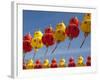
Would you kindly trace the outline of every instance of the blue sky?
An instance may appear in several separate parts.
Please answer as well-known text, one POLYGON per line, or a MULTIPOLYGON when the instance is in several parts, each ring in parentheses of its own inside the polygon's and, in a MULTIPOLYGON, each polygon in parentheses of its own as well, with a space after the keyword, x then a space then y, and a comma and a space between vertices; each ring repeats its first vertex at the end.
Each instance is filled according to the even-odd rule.
MULTIPOLYGON (((43 11, 37 11, 27 10, 23 10, 23 35, 24 35, 29 32, 30 32, 33 37, 34 31, 39 30, 43 32, 45 31, 43 30, 51 24, 54 30, 56 25, 56 24, 60 22, 64 21, 65 24, 68 25, 70 18, 74 16, 77 16, 80 22, 82 21, 84 14, 85 13, 78 13, 72 12, 74 13, 66 12, 59 12, 43 11)), ((50 47, 49 48, 48 54, 47 54, 46 58, 48 58, 51 62, 51 60, 54 56, 57 60, 58 62, 61 57, 66 59, 66 62, 68 62, 68 58, 69 60, 70 56, 73 56, 76 62, 78 56, 81 55, 83 56, 86 61, 86 57, 91 54, 91 50, 89 49, 91 49, 90 44, 91 46, 90 42, 91 44, 91 37, 90 35, 87 37, 85 42, 82 48, 79 48, 84 38, 84 35, 82 31, 80 30, 80 33, 78 37, 72 40, 71 44, 70 49, 67 49, 69 41, 68 37, 64 42, 60 43, 58 47, 54 53, 53 55, 50 55, 51 50, 56 46, 54 45, 50 47)), ((42 62, 44 60, 43 57, 46 50, 46 49, 45 45, 43 48, 39 49, 35 57, 35 60, 39 58, 42 62)), ((30 53, 29 51, 29 54, 26 54, 25 58, 28 59, 32 58, 32 57, 34 53, 33 49, 30 53)), ((79 28, 80 29, 80 25, 79 28)))

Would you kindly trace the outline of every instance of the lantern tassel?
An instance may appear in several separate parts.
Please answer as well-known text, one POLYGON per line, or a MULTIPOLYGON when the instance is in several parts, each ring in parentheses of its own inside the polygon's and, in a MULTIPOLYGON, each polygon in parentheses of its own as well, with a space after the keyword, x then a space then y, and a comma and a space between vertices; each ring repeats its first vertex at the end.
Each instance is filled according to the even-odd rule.
POLYGON ((44 56, 45 58, 48 52, 48 46, 45 52, 44 56))
POLYGON ((51 54, 53 54, 57 48, 59 43, 57 43, 55 47, 52 51, 51 54))
POLYGON ((85 37, 80 47, 81 49, 86 39, 86 37, 85 37))
POLYGON ((71 42, 72 41, 71 39, 68 46, 68 50, 70 48, 71 42))

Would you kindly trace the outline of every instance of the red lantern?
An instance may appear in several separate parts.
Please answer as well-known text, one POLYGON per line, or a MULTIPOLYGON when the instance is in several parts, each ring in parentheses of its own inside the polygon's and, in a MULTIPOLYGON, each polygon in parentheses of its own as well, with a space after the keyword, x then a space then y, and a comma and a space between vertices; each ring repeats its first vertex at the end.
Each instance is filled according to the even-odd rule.
POLYGON ((32 48, 31 44, 29 40, 24 40, 23 43, 23 50, 26 54, 26 52, 30 52, 32 49, 32 48))
POLYGON ((27 33, 23 38, 23 40, 27 40, 31 41, 32 39, 32 37, 30 33, 27 33))
POLYGON ((47 48, 47 49, 45 53, 45 57, 48 51, 48 47, 53 45, 54 44, 55 44, 54 34, 52 33, 54 33, 52 27, 51 26, 46 28, 45 27, 45 32, 42 38, 43 45, 44 44, 47 48))
POLYGON ((70 41, 68 47, 69 49, 72 39, 78 37, 80 30, 79 32, 79 28, 75 25, 74 24, 70 24, 66 29, 65 31, 67 36, 69 37, 70 41))
POLYGON ((86 66, 91 66, 91 57, 89 56, 87 57, 86 66))
POLYGON ((26 69, 26 64, 23 64, 23 69, 26 69))
POLYGON ((35 67, 33 68, 38 69, 42 68, 42 65, 40 59, 37 59, 35 63, 35 67))
POLYGON ((57 68, 58 67, 57 62, 55 58, 53 58, 50 66, 52 68, 57 68))
POLYGON ((46 28, 45 29, 45 33, 53 33, 54 32, 51 26, 46 28))
POLYGON ((70 39, 76 38, 79 34, 79 28, 75 26, 77 25, 71 24, 70 24, 66 29, 65 31, 67 35, 70 39))
POLYGON ((79 24, 79 21, 77 17, 72 17, 69 22, 69 24, 75 24, 76 26, 77 28, 79 24))
POLYGON ((74 58, 72 56, 69 60, 68 67, 75 67, 76 65, 74 61, 74 58))
POLYGON ((52 33, 45 33, 42 38, 42 41, 45 46, 46 44, 46 47, 51 46, 55 43, 55 41, 54 37, 52 33))

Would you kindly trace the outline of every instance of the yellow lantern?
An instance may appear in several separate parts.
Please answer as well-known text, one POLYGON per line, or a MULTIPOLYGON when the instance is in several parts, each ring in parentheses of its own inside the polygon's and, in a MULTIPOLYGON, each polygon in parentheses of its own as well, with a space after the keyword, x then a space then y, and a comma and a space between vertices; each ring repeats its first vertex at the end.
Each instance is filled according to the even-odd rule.
POLYGON ((43 46, 42 39, 39 37, 34 37, 33 39, 32 37, 32 41, 31 44, 33 48, 37 51, 37 49, 44 47, 43 46))
POLYGON ((42 38, 43 34, 41 31, 35 31, 34 34, 35 39, 37 37, 38 37, 42 38))
POLYGON ((84 39, 80 47, 80 49, 83 45, 88 35, 90 34, 91 30, 91 14, 89 13, 85 13, 87 14, 84 14, 83 20, 80 26, 80 28, 84 34, 84 39))
POLYGON ((31 59, 27 61, 26 65, 26 69, 33 69, 34 67, 34 61, 31 59))
POLYGON ((77 66, 84 66, 84 58, 81 56, 79 56, 77 62, 77 66))
POLYGON ((62 29, 57 29, 54 34, 55 39, 57 42, 61 42, 65 40, 66 38, 66 36, 65 31, 61 30, 62 29))
POLYGON ((91 14, 89 13, 85 13, 84 16, 84 18, 82 19, 87 20, 91 20, 91 14))
POLYGON ((63 21, 62 22, 57 24, 56 26, 56 30, 60 30, 58 29, 65 31, 66 27, 66 26, 63 21))
POLYGON ((49 60, 47 59, 45 59, 43 64, 43 68, 49 68, 50 64, 49 66, 49 60))
POLYGON ((91 31, 91 21, 89 20, 84 20, 86 21, 82 21, 81 26, 81 30, 85 33, 90 33, 91 31))
POLYGON ((66 27, 64 23, 62 22, 63 23, 58 23, 56 27, 56 29, 54 33, 54 37, 56 41, 57 42, 55 47, 52 51, 52 55, 53 54, 57 47, 59 43, 64 41, 65 40, 67 36, 65 32, 66 27))
POLYGON ((61 58, 63 59, 60 59, 59 63, 59 67, 66 67, 66 64, 65 59, 61 58))

